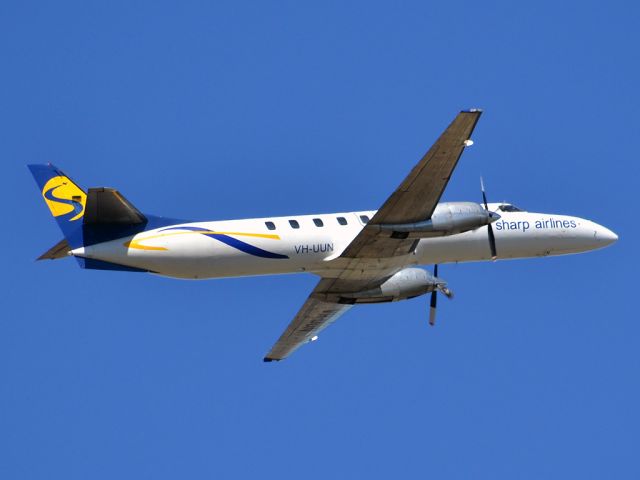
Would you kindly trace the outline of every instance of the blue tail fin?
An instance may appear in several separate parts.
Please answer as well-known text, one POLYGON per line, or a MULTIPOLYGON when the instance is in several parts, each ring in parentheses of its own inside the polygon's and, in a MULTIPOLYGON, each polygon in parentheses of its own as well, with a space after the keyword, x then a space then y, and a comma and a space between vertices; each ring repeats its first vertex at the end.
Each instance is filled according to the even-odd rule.
POLYGON ((84 215, 87 196, 85 192, 60 170, 52 164, 42 165, 37 164, 28 166, 37 183, 46 204, 56 220, 71 248, 76 248, 82 246, 82 220, 84 215))

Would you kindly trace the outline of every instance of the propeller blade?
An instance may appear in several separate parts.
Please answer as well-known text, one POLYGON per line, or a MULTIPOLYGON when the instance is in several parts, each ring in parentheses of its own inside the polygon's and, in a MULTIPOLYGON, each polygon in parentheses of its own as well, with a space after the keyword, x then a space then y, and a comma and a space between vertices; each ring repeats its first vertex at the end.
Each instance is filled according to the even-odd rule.
POLYGON ((488 211, 488 204, 485 189, 483 179, 484 178, 480 177, 481 189, 482 196, 485 209, 486 210, 488 211))
POLYGON ((492 226, 491 224, 488 224, 488 232, 489 242, 491 253, 491 257, 492 261, 497 259, 497 254, 495 238, 492 226))
MULTIPOLYGON (((437 297, 438 291, 436 288, 431 294, 430 307, 429 324, 434 327, 435 324, 437 297)), ((438 272, 438 264, 434 264, 434 277, 437 278, 438 272)))
POLYGON ((429 321, 429 325, 434 326, 435 324, 436 311, 437 297, 437 290, 434 290, 431 295, 430 308, 429 321))
MULTIPOLYGON (((495 237, 491 223, 487 225, 488 229, 488 233, 489 243, 491 254, 491 259, 496 261, 497 257, 497 251, 496 246, 495 237)), ((481 189, 483 200, 484 206, 486 211, 489 212, 487 199, 483 179, 481 175, 480 179, 481 189)))

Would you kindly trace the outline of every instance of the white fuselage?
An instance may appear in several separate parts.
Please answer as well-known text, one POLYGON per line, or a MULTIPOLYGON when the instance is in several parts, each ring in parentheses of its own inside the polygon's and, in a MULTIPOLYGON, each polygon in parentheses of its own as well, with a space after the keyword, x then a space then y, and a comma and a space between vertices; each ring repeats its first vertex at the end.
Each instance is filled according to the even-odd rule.
MULTIPOLYGON (((70 252, 74 255, 142 269, 170 277, 195 279, 307 272, 330 275, 332 260, 338 257, 365 225, 366 221, 362 216, 373 217, 375 211, 188 223, 172 225, 145 231, 134 236, 76 249, 70 252), (298 228, 291 226, 291 220, 297 222, 298 228)), ((578 253, 603 247, 615 241, 617 236, 606 228, 591 221, 575 217, 542 213, 497 211, 501 217, 493 225, 499 259, 509 259, 578 253)), ((485 226, 474 230, 449 236, 420 239, 414 253, 398 260, 404 266, 492 260, 485 226)), ((489 204, 490 211, 496 210, 499 204, 489 204)))

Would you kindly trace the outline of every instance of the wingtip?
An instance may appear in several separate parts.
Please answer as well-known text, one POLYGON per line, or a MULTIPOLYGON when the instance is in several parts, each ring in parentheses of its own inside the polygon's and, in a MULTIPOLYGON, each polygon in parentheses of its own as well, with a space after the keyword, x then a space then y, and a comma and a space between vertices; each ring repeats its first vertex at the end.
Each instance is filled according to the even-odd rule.
POLYGON ((263 360, 263 362, 268 362, 279 361, 279 359, 277 359, 269 357, 264 357, 263 360))
POLYGON ((463 110, 461 111, 464 113, 479 113, 479 114, 483 113, 483 109, 479 108, 469 108, 471 109, 463 110))

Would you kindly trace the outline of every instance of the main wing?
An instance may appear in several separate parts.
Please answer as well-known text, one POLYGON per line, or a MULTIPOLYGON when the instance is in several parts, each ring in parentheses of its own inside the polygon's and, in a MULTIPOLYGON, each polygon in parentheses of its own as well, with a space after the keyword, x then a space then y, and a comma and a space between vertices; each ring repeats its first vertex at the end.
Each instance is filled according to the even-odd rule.
POLYGON ((384 224, 403 224, 420 222, 430 218, 437 205, 481 114, 481 110, 461 111, 399 186, 338 258, 329 262, 322 278, 296 316, 265 358, 266 362, 285 358, 336 320, 352 306, 354 300, 346 298, 340 294, 357 292, 377 287, 410 262, 408 258, 416 247, 418 240, 392 237, 392 232, 379 228, 384 224))
POLYGON ((314 294, 318 287, 314 291, 308 298, 295 317, 264 359, 265 362, 277 361, 284 359, 304 344, 312 340, 318 333, 338 319, 342 315, 354 305, 328 302, 314 298, 314 294))
POLYGON ((396 238, 390 238, 391 231, 380 232, 379 224, 405 224, 423 221, 430 218, 438 203, 478 121, 482 110, 461 111, 399 186, 385 202, 365 227, 341 255, 347 258, 383 258, 406 254, 413 250, 412 246, 416 240, 400 241, 396 238))

